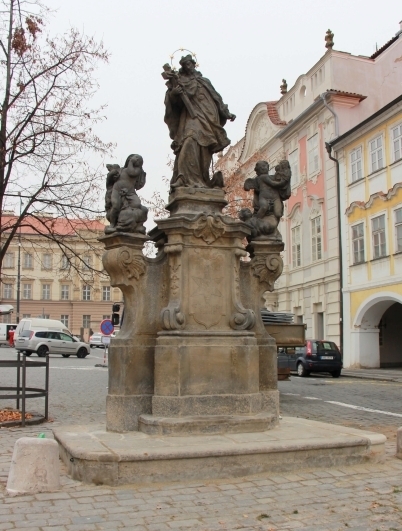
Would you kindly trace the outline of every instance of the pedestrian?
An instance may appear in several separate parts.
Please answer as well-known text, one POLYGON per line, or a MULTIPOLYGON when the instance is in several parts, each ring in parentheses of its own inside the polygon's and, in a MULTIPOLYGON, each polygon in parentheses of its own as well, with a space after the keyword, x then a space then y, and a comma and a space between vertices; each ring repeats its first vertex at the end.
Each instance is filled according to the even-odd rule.
POLYGON ((14 336, 15 332, 13 327, 12 326, 9 330, 8 334, 8 338, 10 347, 14 347, 14 336))

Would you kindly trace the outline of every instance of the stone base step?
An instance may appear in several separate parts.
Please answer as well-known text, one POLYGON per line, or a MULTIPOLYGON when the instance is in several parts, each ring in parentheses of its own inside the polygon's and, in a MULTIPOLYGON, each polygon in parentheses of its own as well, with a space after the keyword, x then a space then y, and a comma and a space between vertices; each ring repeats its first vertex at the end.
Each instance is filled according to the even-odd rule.
POLYGON ((266 413, 261 413, 254 415, 211 415, 199 416, 171 417, 167 418, 150 415, 141 415, 139 418, 139 431, 151 435, 161 435, 182 436, 191 435, 235 433, 248 433, 263 432, 274 428, 278 423, 278 419, 275 415, 266 413))
POLYGON ((106 432, 104 426, 65 426, 53 429, 54 435, 59 444, 61 457, 68 468, 68 472, 74 479, 89 483, 110 485, 141 484, 192 480, 225 479, 264 473, 296 472, 303 468, 353 465, 369 461, 383 459, 386 437, 381 434, 298 418, 285 418, 280 421, 278 427, 268 431, 256 433, 228 433, 219 435, 175 436, 158 435, 153 436, 140 432, 117 433, 106 432))

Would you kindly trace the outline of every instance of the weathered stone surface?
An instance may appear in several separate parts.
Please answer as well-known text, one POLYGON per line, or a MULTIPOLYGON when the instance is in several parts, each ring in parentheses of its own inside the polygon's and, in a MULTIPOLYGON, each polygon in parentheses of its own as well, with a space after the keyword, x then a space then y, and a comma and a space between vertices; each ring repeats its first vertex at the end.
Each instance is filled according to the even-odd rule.
POLYGON ((259 367, 259 354, 255 338, 250 334, 242 337, 239 333, 230 335, 211 335, 206 336, 184 335, 162 335, 158 337, 155 353, 155 395, 177 396, 190 395, 204 395, 257 393, 259 389, 258 381, 259 367))
POLYGON ((150 414, 152 411, 152 395, 118 395, 110 393, 107 397, 106 402, 106 425, 108 431, 118 432, 137 431, 138 429, 138 419, 140 415, 146 413, 150 414))
POLYGON ((16 441, 11 462, 11 465, 6 488, 8 493, 12 496, 31 493, 48 492, 60 489, 60 479, 59 450, 57 442, 52 439, 26 437, 22 437, 16 441))
POLYGON ((139 419, 139 431, 151 435, 169 435, 174 436, 211 434, 238 433, 253 433, 266 431, 275 427, 278 423, 278 416, 275 414, 259 413, 255 415, 208 415, 204 416, 200 415, 184 417, 170 417, 166 418, 153 415, 142 415, 139 419))
POLYGON ((93 427, 83 426, 54 428, 54 435, 63 448, 61 455, 73 479, 100 484, 119 485, 129 483, 138 484, 164 482, 238 477, 269 472, 297 472, 306 467, 322 467, 326 470, 333 466, 341 466, 381 460, 384 454, 385 435, 298 418, 283 418, 277 428, 260 433, 228 433, 217 435, 166 436, 162 435, 150 436, 140 432, 130 432, 119 436, 103 431, 97 426, 93 427))
POLYGON ((154 395, 152 398, 152 411, 156 416, 171 417, 179 417, 193 415, 213 415, 233 415, 237 414, 252 415, 262 412, 262 396, 259 392, 247 394, 238 394, 234 393, 220 394, 172 396, 162 396, 154 395))

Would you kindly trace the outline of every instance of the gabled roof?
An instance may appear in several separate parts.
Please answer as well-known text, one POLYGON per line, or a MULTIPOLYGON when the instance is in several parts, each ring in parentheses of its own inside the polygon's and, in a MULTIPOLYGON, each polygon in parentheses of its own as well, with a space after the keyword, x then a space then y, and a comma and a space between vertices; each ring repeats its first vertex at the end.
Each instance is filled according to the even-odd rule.
POLYGON ((372 55, 371 54, 370 59, 374 59, 376 58, 389 47, 399 38, 399 34, 398 34, 390 40, 380 48, 372 55))
MULTIPOLYGON (((98 220, 72 219, 63 218, 43 217, 39 216, 26 216, 21 225, 21 234, 53 234, 61 236, 74 236, 80 231, 88 231, 99 232, 104 230, 105 226, 103 223, 98 220)), ((18 216, 3 215, 1 218, 2 231, 11 230, 18 219, 18 216)))
POLYGON ((359 102, 367 98, 368 97, 361 94, 344 91, 335 89, 327 89, 327 93, 329 94, 341 96, 345 96, 346 97, 359 99, 359 102))
POLYGON ((271 102, 266 102, 268 116, 273 124, 278 125, 287 125, 287 122, 280 119, 277 109, 276 105, 279 101, 269 101, 271 102))

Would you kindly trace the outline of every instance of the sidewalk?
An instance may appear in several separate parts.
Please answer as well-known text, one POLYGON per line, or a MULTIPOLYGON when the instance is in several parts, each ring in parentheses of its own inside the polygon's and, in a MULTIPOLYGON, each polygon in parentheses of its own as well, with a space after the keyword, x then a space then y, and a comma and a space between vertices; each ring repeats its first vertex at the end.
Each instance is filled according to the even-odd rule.
POLYGON ((342 369, 342 376, 357 378, 378 380, 387 381, 397 382, 402 383, 402 367, 397 368, 383 369, 376 368, 370 369, 352 369, 346 368, 342 369))
POLYGON ((64 465, 62 465, 62 488, 59 492, 13 497, 6 496, 4 487, 13 445, 16 439, 22 436, 36 436, 39 431, 44 431, 48 437, 52 437, 49 425, 25 430, 18 428, 0 430, 0 530, 59 531, 233 531, 338 531, 349 529, 356 531, 400 531, 402 527, 402 490, 401 485, 402 461, 394 457, 395 445, 389 446, 384 462, 351 466, 299 470, 295 473, 262 474, 243 478, 221 480, 185 481, 168 484, 110 487, 83 484, 67 477, 64 465))

